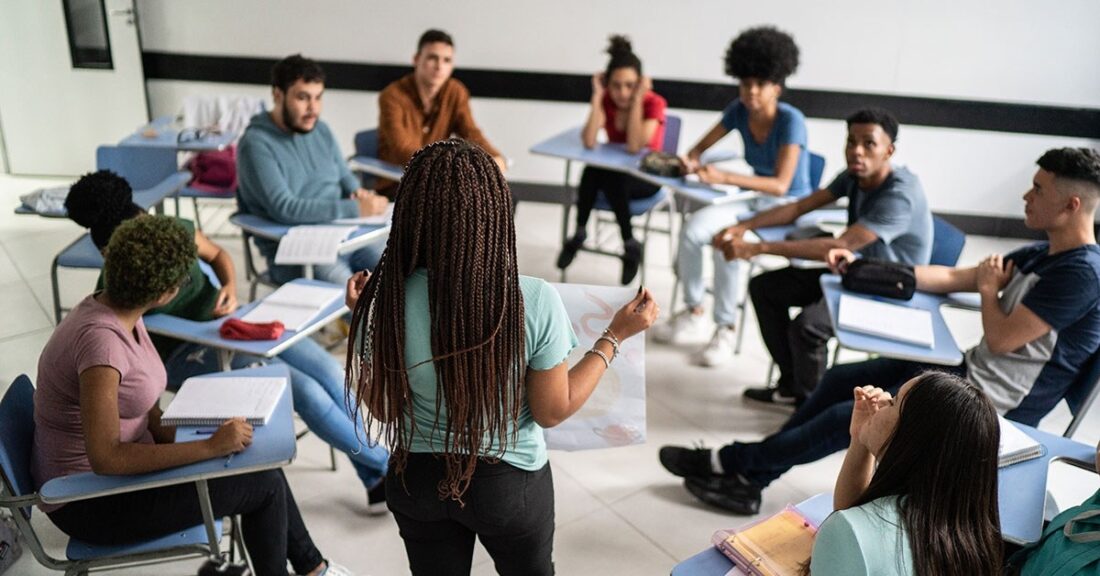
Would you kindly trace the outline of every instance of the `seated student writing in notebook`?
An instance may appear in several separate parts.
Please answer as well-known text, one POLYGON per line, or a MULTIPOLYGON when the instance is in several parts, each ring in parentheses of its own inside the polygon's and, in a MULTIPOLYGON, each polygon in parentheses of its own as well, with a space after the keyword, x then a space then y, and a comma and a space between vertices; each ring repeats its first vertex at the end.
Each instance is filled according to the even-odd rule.
MULTIPOLYGON (((453 77, 455 50, 453 37, 441 30, 429 29, 420 36, 413 59, 413 72, 389 84, 379 95, 378 153, 380 159, 401 166, 409 162, 414 152, 426 145, 455 136, 468 140, 489 153, 502 171, 508 170, 505 158, 486 138, 474 120, 469 101, 470 95, 465 85, 453 77)), ((396 183, 382 180, 378 186, 379 193, 388 196, 396 194, 396 183)))
MULTIPOLYGON (((650 79, 642 74, 642 62, 633 52, 629 40, 622 36, 612 36, 607 52, 610 56, 606 71, 593 76, 590 109, 581 135, 584 146, 590 149, 596 147, 599 130, 604 129, 610 142, 625 144, 627 152, 636 153, 642 149, 661 150, 665 134, 665 99, 652 91, 650 79)), ((660 187, 624 173, 587 165, 582 173, 578 191, 576 226, 574 236, 566 241, 557 261, 557 267, 563 269, 568 267, 587 238, 586 227, 599 193, 603 194, 613 211, 619 226, 624 247, 621 281, 624 285, 633 281, 643 257, 642 245, 633 237, 629 201, 656 195, 660 187)))
POLYGON ((957 574, 994 576, 1000 573, 1002 551, 997 491, 999 427, 995 409, 982 390, 959 377, 940 372, 926 372, 904 383, 894 398, 882 389, 866 386, 853 389, 854 405, 849 426, 850 443, 834 492, 834 513, 821 525, 814 543, 810 572, 815 575, 878 576, 949 576, 957 574))
MULTIPOLYGON (((169 304, 188 280, 197 252, 193 233, 171 217, 151 216, 129 220, 118 227, 106 248, 104 268, 105 288, 83 299, 56 328, 40 356, 34 401, 35 432, 31 471, 36 489, 53 478, 90 471, 103 475, 125 475, 152 472, 240 452, 251 444, 252 427, 240 419, 228 420, 208 439, 175 444, 175 429, 161 425, 158 400, 166 385, 166 373, 141 319, 147 311, 169 304)), ((281 468, 210 480, 207 485, 215 517, 241 515, 244 539, 257 576, 285 576, 288 559, 297 574, 338 576, 349 572, 326 561, 311 540, 281 468)), ((100 545, 120 545, 176 532, 203 522, 197 491, 189 483, 57 505, 40 505, 56 526, 71 536, 100 545)))
MULTIPOLYGON (((239 185, 237 198, 240 211, 286 225, 325 224, 337 219, 383 214, 389 203, 385 198, 363 188, 350 170, 328 125, 319 119, 323 106, 325 74, 316 61, 294 55, 283 59, 272 68, 273 109, 254 116, 239 143, 238 156, 239 185)), ((375 267, 384 246, 384 240, 339 257, 337 263, 314 266, 316 278, 341 285, 353 272, 375 267)), ((266 260, 272 281, 283 283, 303 275, 300 266, 275 265, 274 259, 279 242, 255 238, 257 247, 266 260)))
MULTIPOLYGON (((786 198, 799 198, 811 192, 805 118, 800 110, 781 100, 787 78, 795 72, 799 63, 799 50, 790 34, 769 26, 744 30, 730 44, 725 55, 725 72, 738 81, 738 98, 725 107, 720 120, 687 153, 685 165, 704 182, 731 185, 761 193, 763 197, 750 202, 738 201, 713 205, 694 213, 681 230, 677 258, 677 277, 684 287, 683 303, 686 307, 653 332, 656 341, 665 343, 697 337, 703 325, 703 300, 706 290, 703 265, 704 251, 711 245, 716 234, 737 221, 745 212, 762 210, 780 203, 786 198), (728 172, 700 162, 702 154, 731 132, 737 132, 743 145, 744 160, 753 170, 752 176, 728 172)), ((710 341, 697 355, 699 363, 705 366, 717 366, 729 360, 733 354, 737 304, 741 301, 743 262, 726 260, 714 251, 714 303, 713 318, 716 328, 710 341)))
MULTIPOLYGON (((1044 232, 1048 240, 1013 251, 1004 257, 995 254, 972 267, 917 266, 915 270, 918 290, 937 293, 975 291, 981 294, 982 341, 966 353, 963 365, 949 370, 965 376, 989 396, 998 412, 1010 419, 1034 425, 1061 400, 1087 360, 1100 349, 1100 251, 1093 231, 1095 211, 1100 200, 1100 151, 1081 148, 1050 149, 1037 160, 1039 167, 1025 196, 1025 225, 1044 232)), ((701 501, 740 514, 755 514, 759 509, 762 489, 795 465, 812 462, 844 448, 850 439, 847 426, 852 410, 851 387, 871 384, 895 394, 900 385, 929 366, 903 360, 880 358, 869 361, 833 366, 781 430, 758 442, 733 442, 716 451, 669 446, 660 449, 660 462, 673 474, 686 478, 685 487, 701 501)), ((842 250, 830 253, 830 263, 837 266, 853 257, 842 250)))
MULTIPOLYGON (((321 345, 306 337, 279 355, 276 361, 288 364, 295 410, 318 437, 348 455, 367 493, 368 513, 386 512, 384 479, 389 454, 382 446, 365 442, 366 437, 347 407, 343 391, 344 374, 341 365, 321 345)), ((198 251, 198 258, 210 264, 222 286, 217 288, 195 261, 188 272, 188 282, 171 302, 150 312, 170 315, 197 321, 205 321, 228 315, 237 308, 235 269, 229 254, 194 228, 190 221, 178 220, 191 234, 198 251)), ((69 217, 90 230, 93 241, 100 250, 104 250, 115 229, 125 221, 148 215, 145 211, 133 204, 131 187, 122 177, 108 171, 86 174, 72 186, 65 204, 69 217)), ((153 335, 152 340, 166 367, 168 388, 176 389, 189 377, 219 371, 218 349, 203 345, 153 335)), ((233 368, 243 368, 260 360, 255 357, 239 354, 234 357, 233 368)))

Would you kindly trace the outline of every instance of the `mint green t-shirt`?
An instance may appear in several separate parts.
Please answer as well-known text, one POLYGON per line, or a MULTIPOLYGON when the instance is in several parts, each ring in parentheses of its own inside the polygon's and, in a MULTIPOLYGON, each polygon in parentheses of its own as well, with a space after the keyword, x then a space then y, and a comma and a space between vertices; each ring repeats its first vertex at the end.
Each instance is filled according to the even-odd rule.
POLYGON ((829 516, 821 526, 816 536, 811 559, 811 573, 815 575, 841 574, 855 576, 863 575, 886 576, 909 576, 914 574, 912 556, 906 531, 902 526, 896 496, 887 496, 863 505, 835 512, 829 516))
MULTIPOLYGON (((426 269, 416 269, 406 282, 405 305, 405 359, 408 366, 420 365, 410 370, 408 375, 413 398, 413 415, 417 428, 410 442, 409 451, 416 453, 442 453, 446 451, 444 442, 447 420, 445 403, 440 399, 440 413, 436 412, 437 389, 436 374, 433 363, 425 361, 433 357, 431 346, 431 325, 426 269)), ((559 294, 543 280, 521 275, 519 279, 524 302, 526 363, 529 369, 546 370, 563 363, 578 342, 559 294)), ((512 425, 516 427, 516 441, 505 448, 502 460, 523 470, 534 471, 542 468, 548 460, 543 430, 534 420, 525 399, 518 420, 512 425)), ((494 457, 500 453, 498 447, 486 444, 483 455, 494 457)))

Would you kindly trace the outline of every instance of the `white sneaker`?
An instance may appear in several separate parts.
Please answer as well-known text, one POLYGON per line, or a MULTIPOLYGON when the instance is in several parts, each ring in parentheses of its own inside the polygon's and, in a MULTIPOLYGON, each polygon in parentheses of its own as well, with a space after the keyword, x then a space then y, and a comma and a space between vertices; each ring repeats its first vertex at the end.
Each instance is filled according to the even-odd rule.
POLYGON ((666 344, 670 344, 678 341, 699 339, 702 334, 705 321, 703 314, 694 314, 691 309, 684 309, 672 316, 668 322, 653 327, 651 331, 655 342, 666 344))
POLYGON ((718 326, 707 346, 700 351, 698 355, 699 362, 702 366, 709 367, 717 367, 729 361, 734 353, 736 342, 736 335, 734 327, 730 326, 718 326))

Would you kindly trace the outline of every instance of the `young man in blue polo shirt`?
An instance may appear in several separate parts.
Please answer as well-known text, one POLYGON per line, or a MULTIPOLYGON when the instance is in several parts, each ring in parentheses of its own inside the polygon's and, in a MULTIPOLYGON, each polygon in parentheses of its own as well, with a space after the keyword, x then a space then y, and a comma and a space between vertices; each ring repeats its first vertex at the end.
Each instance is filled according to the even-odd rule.
MULTIPOLYGON (((1005 417, 1033 426, 1062 399, 1087 360, 1100 349, 1100 248, 1096 244, 1093 219, 1100 200, 1100 153, 1090 148, 1051 149, 1040 158, 1031 189, 1024 196, 1026 226, 1046 233, 1048 240, 1002 255, 993 254, 974 267, 916 266, 917 289, 937 293, 979 291, 984 335, 980 343, 966 353, 963 366, 953 369, 981 387, 1005 417)), ((881 358, 864 362, 834 366, 781 430, 760 442, 728 444, 717 451, 666 446, 660 450, 660 462, 672 473, 685 478, 685 487, 701 501, 740 514, 755 514, 759 509, 762 488, 796 465, 811 462, 843 449, 850 440, 848 430, 853 404, 853 388, 864 385, 879 386, 893 393, 915 374, 934 367, 906 361, 881 358)), ((841 266, 855 258, 848 250, 834 250, 828 255, 831 266, 841 266)))
MULTIPOLYGON (((845 150, 847 166, 829 185, 792 204, 778 207, 728 228, 715 237, 715 246, 723 251, 727 259, 749 259, 761 253, 801 259, 824 260, 830 249, 841 248, 860 252, 863 256, 915 265, 928 264, 933 242, 933 220, 919 178, 907 169, 891 165, 898 131, 897 120, 885 110, 871 108, 858 111, 847 119, 848 132, 845 150), (843 197, 848 199, 847 227, 840 236, 789 241, 750 243, 743 240, 745 232, 758 228, 792 223, 800 216, 843 197)), ((780 371, 778 388, 749 388, 743 393, 747 399, 770 403, 799 405, 818 383, 825 371, 828 339, 832 336, 831 322, 819 283, 824 268, 801 268, 793 266, 759 275, 750 281, 749 290, 764 343, 780 371), (792 322, 789 309, 801 306, 801 313, 792 322)))

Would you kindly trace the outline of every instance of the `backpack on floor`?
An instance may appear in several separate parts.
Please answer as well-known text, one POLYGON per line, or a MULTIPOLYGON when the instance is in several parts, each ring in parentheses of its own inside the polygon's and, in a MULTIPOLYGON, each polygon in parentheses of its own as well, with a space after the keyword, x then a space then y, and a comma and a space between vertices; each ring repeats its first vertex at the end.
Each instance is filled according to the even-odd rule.
POLYGON ((1021 566, 1020 576, 1047 576, 1100 575, 1100 490, 1080 505, 1067 509, 1056 516, 1044 530, 1040 540, 1022 549, 1012 556, 1008 564, 1021 566))

